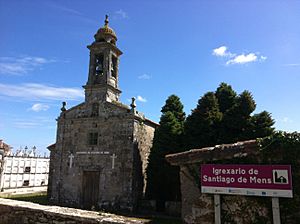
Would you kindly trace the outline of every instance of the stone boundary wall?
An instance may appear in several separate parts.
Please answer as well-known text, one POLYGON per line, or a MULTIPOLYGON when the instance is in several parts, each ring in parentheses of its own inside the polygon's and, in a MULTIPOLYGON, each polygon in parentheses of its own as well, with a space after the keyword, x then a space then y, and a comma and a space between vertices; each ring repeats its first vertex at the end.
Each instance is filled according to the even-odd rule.
POLYGON ((106 224, 141 224, 148 223, 148 220, 143 220, 120 216, 108 213, 104 213, 91 211, 87 211, 78 209, 55 206, 46 206, 33 203, 7 199, 0 198, 0 223, 3 224, 69 224, 99 224, 97 223, 106 224))

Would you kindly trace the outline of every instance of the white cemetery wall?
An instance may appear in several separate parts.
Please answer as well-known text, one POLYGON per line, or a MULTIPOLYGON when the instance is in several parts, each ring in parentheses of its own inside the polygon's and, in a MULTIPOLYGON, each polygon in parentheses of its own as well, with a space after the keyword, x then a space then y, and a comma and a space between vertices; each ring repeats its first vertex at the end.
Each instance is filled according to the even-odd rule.
POLYGON ((49 158, 31 157, 22 157, 8 156, 3 158, 4 160, 2 176, 0 184, 0 189, 2 190, 15 188, 28 187, 46 186, 48 184, 49 164, 49 158))

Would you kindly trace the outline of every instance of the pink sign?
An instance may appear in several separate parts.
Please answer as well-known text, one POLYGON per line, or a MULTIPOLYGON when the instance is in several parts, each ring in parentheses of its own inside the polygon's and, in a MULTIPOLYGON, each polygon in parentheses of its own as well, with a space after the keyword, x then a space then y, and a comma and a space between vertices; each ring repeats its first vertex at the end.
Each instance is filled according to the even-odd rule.
POLYGON ((283 197, 292 197, 292 188, 291 167, 288 165, 230 165, 206 164, 201 166, 201 189, 202 193, 227 194, 251 195, 260 196, 283 197))

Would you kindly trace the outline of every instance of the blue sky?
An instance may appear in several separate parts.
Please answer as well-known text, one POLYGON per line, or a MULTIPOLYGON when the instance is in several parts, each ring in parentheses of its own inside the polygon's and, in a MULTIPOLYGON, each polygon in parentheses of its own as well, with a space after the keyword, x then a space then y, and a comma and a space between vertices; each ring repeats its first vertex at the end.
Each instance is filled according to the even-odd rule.
POLYGON ((195 107, 199 98, 208 91, 214 91, 222 81, 228 83, 239 93, 246 89, 251 91, 257 104, 256 113, 265 110, 270 111, 276 122, 276 130, 300 131, 299 105, 300 93, 299 87, 300 69, 300 1, 283 0, 221 1, 196 0, 182 1, 177 0, 147 1, 130 0, 126 1, 102 1, 97 0, 79 1, 0 0, 0 98, 1 102, 0 113, 0 138, 15 148, 36 146, 41 153, 47 152, 46 146, 55 142, 56 132, 56 119, 59 114, 62 101, 67 101, 68 108, 84 101, 82 86, 86 83, 88 72, 89 52, 86 46, 93 42, 93 36, 103 24, 105 14, 110 14, 110 25, 118 35, 117 45, 123 52, 120 63, 120 87, 123 92, 121 97, 122 103, 129 104, 128 100, 133 96, 138 98, 137 109, 158 123, 161 109, 168 95, 175 94, 181 98, 187 114, 195 107))

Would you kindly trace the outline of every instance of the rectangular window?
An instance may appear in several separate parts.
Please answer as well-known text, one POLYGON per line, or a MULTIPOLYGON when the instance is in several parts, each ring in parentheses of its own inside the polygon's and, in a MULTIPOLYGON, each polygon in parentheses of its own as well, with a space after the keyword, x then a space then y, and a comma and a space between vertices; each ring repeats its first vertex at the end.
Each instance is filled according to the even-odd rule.
POLYGON ((99 114, 99 104, 97 103, 93 103, 92 106, 92 112, 91 116, 94 117, 98 116, 99 114))
POLYGON ((88 144, 91 145, 97 145, 98 143, 98 133, 96 132, 92 132, 94 133, 89 133, 88 138, 88 144))
POLYGON ((30 173, 31 169, 31 167, 25 167, 24 173, 30 173))
POLYGON ((29 186, 29 180, 24 180, 23 185, 24 186, 29 186))

